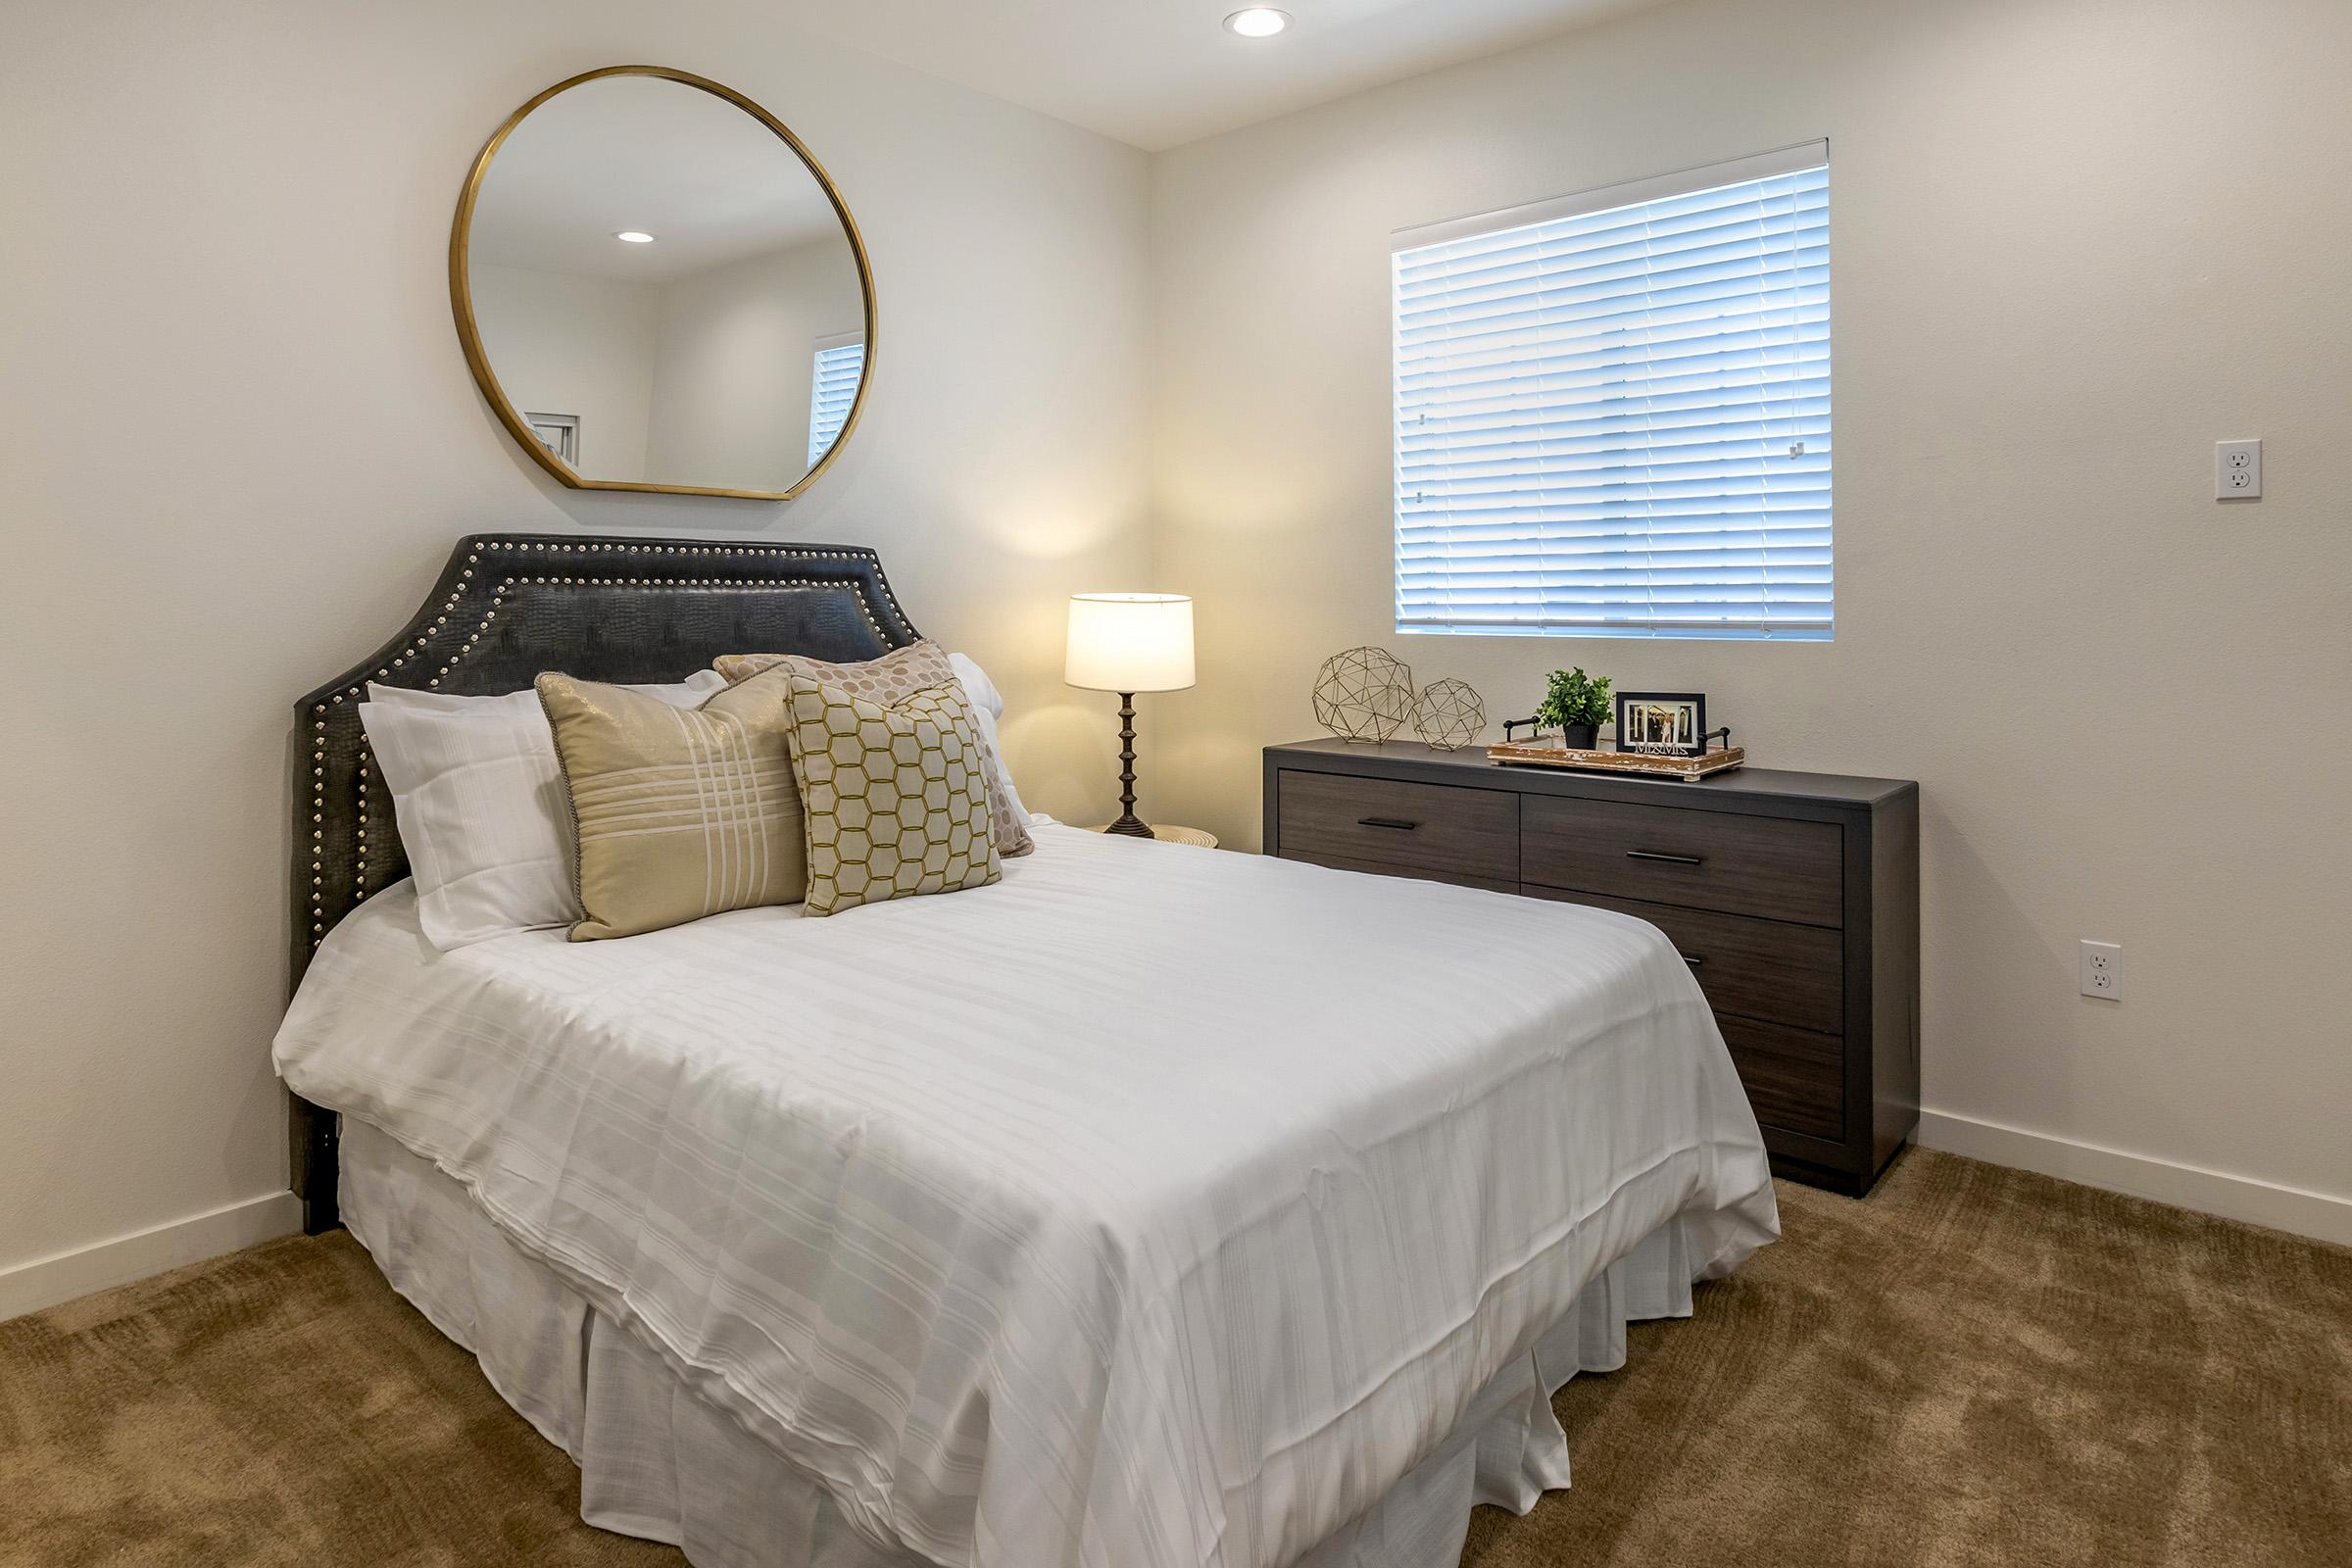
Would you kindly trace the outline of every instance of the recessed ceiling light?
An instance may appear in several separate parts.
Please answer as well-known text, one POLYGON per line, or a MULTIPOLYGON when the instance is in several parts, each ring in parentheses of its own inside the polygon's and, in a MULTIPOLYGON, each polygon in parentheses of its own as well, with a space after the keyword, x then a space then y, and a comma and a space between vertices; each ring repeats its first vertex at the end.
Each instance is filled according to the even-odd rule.
POLYGON ((1229 15, 1224 20, 1223 25, 1228 31, 1244 37, 1254 38, 1268 37, 1283 31, 1292 20, 1288 12, 1268 7, 1250 7, 1229 15))
POLYGON ((641 245, 653 243, 656 237, 647 231, 633 230, 615 231, 612 237, 625 243, 641 245))

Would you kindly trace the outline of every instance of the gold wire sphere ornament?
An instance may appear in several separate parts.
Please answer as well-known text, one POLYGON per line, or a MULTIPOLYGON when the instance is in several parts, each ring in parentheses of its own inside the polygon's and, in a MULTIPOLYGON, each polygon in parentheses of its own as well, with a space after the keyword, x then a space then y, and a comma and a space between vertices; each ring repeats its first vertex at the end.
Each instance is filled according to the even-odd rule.
POLYGON ((1348 650, 1333 657, 1321 667, 1311 695, 1316 721, 1340 739, 1361 742, 1385 742, 1410 718, 1414 704, 1414 683, 1410 668, 1384 649, 1366 646, 1348 650))
POLYGON ((1481 695, 1465 681, 1449 677, 1432 683, 1421 692, 1414 705, 1413 721, 1416 734, 1433 749, 1452 751, 1474 744, 1484 733, 1488 719, 1481 695))

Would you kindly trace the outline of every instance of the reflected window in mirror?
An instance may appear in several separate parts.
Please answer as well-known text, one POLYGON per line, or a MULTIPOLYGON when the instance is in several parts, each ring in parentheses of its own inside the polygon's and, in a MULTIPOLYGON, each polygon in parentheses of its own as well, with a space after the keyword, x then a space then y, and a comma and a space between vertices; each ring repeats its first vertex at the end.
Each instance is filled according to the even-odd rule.
POLYGON ((861 333, 842 333, 818 340, 813 353, 808 429, 808 464, 813 468, 837 441, 861 384, 865 345, 861 333))

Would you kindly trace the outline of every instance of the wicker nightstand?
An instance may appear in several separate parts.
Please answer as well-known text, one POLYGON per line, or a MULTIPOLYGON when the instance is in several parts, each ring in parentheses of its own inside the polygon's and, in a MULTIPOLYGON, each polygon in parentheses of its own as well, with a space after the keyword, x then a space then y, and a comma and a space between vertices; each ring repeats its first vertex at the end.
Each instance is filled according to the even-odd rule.
MULTIPOLYGON (((1220 843, 1215 835, 1204 830, 1189 827, 1153 823, 1152 826, 1155 841, 1213 849, 1220 843)), ((1088 830, 1098 832, 1106 831, 1104 827, 1098 825, 1088 830)))

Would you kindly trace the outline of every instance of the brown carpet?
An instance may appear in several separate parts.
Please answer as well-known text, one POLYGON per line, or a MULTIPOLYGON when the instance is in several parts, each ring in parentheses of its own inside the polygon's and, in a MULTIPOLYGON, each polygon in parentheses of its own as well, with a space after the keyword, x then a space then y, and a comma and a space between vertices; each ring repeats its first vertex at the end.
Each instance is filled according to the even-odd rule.
POLYGON ((1521 1518, 1484 1507, 1474 1517, 1464 1568, 1654 1568, 1654 1564, 2027 1566, 2037 1568, 2285 1568, 2352 1563, 2352 1251, 1948 1155, 1911 1152, 1863 1203, 1779 1183, 1785 1236, 1728 1280, 1699 1288, 1692 1320, 1635 1326, 1623 1372, 1572 1381, 1553 1401, 1569 1436, 1575 1484, 1521 1518))
POLYGON ((280 1241, 0 1325, 0 1563, 57 1568, 103 1564, 308 1565, 543 1565, 572 1568, 684 1563, 675 1550, 593 1530, 578 1522, 578 1471, 494 1395, 473 1360, 394 1295, 358 1243, 342 1233, 280 1241))
MULTIPOLYGON (((1731 1280, 1701 1289, 1694 1320, 1637 1327, 1625 1371, 1572 1382, 1556 1402, 1570 1433, 1577 1484, 1522 1518, 1478 1510, 1464 1568, 1674 1565, 2259 1565, 2352 1564, 2352 1252, 1942 1155, 1910 1154, 1863 1204, 1782 1185, 1786 1237, 1731 1280)), ((580 1525, 575 1470, 490 1392, 471 1361, 394 1297, 354 1242, 341 1235, 281 1242, 0 1326, 0 1564, 667 1565, 679 1554, 580 1525)))

